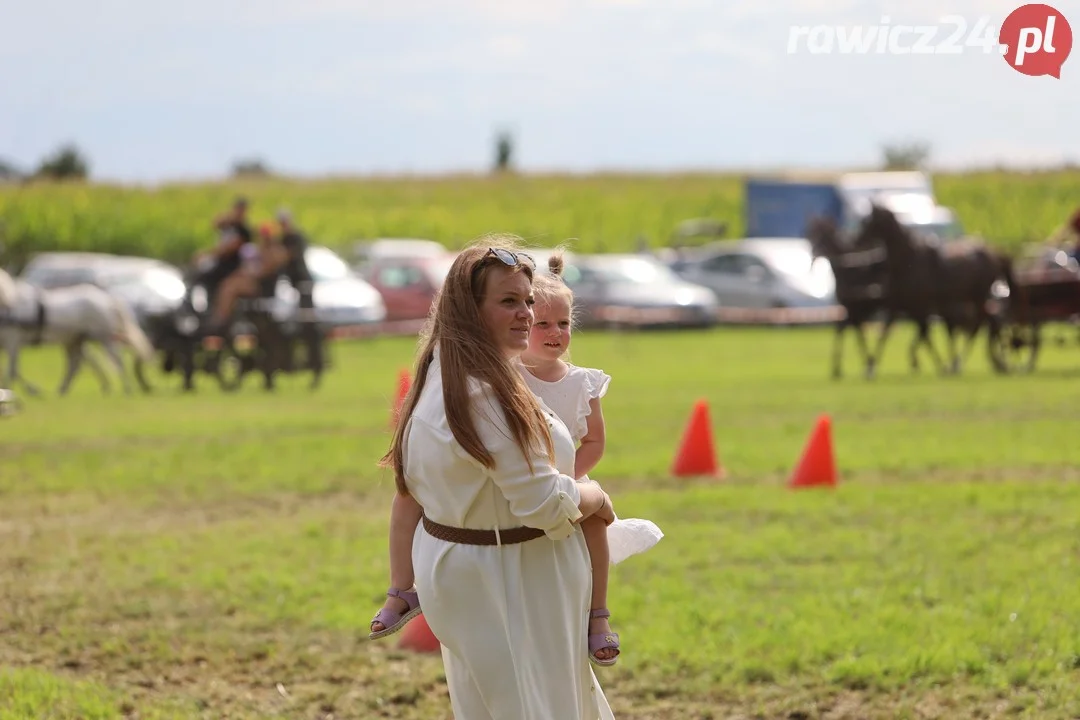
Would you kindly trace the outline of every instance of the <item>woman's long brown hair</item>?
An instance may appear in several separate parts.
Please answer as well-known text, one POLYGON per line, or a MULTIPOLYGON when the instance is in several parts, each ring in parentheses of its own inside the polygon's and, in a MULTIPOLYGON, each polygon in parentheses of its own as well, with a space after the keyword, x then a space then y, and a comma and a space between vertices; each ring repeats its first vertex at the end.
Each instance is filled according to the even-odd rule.
POLYGON ((451 266, 421 336, 413 383, 403 402, 402 410, 389 450, 380 460, 380 465, 393 468, 397 490, 408 496, 404 475, 403 441, 408 423, 426 383, 427 374, 434 357, 435 348, 439 347, 445 410, 449 426, 456 440, 466 452, 487 468, 494 469, 495 460, 478 435, 471 411, 468 381, 470 376, 489 384, 505 414, 513 438, 531 467, 530 453, 544 451, 554 463, 554 450, 549 427, 536 399, 517 370, 493 340, 480 312, 488 277, 494 267, 525 273, 532 282, 533 268, 522 262, 511 268, 487 251, 492 247, 517 253, 522 249, 514 236, 494 235, 481 238, 460 252, 451 266))

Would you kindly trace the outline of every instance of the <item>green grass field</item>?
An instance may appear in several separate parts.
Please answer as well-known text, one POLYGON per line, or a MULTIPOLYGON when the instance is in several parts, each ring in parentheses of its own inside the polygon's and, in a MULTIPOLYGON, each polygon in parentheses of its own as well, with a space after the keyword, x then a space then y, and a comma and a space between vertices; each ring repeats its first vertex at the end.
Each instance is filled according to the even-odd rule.
MULTIPOLYGON (((1047 347, 1036 375, 1004 378, 991 374, 981 346, 962 377, 910 376, 904 359, 907 333, 894 335, 878 381, 862 381, 851 352, 844 381, 828 380, 831 330, 724 329, 648 334, 580 333, 572 359, 603 368, 615 378, 605 402, 609 451, 593 475, 610 490, 620 516, 653 518, 667 534, 658 547, 613 569, 610 607, 625 648, 619 665, 597 672, 621 719, 1075 718, 1080 712, 1080 587, 1080 347, 1047 347), (693 404, 707 398, 725 480, 673 479, 667 473, 693 404), (784 486, 817 415, 830 412, 841 484, 835 489, 789 490, 784 486)), ((438 658, 398 652, 395 638, 370 644, 365 632, 387 586, 386 529, 393 481, 374 464, 388 443, 388 420, 398 369, 411 363, 415 341, 406 337, 335 344, 335 368, 323 390, 309 394, 303 377, 288 378, 276 395, 265 395, 254 381, 237 395, 224 395, 205 377, 196 396, 177 393, 177 379, 157 376, 154 396, 102 396, 91 373, 81 375, 71 397, 28 400, 21 413, 0 423, 0 718, 277 718, 450 720, 449 704, 438 658)), ((59 354, 31 349, 24 357, 24 372, 53 389, 60 378, 59 354)))
MULTIPOLYGON (((679 173, 655 174, 465 176, 289 180, 277 179, 167 185, 152 188, 73 184, 0 187, 0 265, 21 266, 33 253, 49 250, 89 250, 153 256, 186 263, 196 249, 214 244, 211 219, 227 207, 238 192, 251 197, 253 222, 268 221, 279 204, 288 205, 314 240, 350 253, 353 240, 377 237, 426 237, 456 248, 485 233, 511 231, 538 245, 555 245, 569 240, 578 252, 633 251, 640 236, 653 247, 666 246, 677 223, 688 218, 709 217, 729 223, 729 237, 739 237, 745 228, 744 173, 679 173)), ((966 230, 1010 251, 1044 239, 1075 212, 1080 190, 1080 169, 1035 171, 999 171, 935 173, 932 180, 939 202, 955 209, 966 230)))

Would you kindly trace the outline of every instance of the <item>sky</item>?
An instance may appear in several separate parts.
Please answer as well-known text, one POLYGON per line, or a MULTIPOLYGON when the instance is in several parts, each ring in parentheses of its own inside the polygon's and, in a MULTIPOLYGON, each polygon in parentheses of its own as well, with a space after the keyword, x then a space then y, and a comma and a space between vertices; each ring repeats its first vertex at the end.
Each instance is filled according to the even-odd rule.
MULTIPOLYGON (((1080 50, 1062 64, 1061 78, 1023 76, 998 55, 970 45, 958 54, 811 54, 803 45, 788 53, 790 27, 897 25, 934 25, 938 44, 956 28, 939 18, 958 15, 970 31, 982 17, 995 29, 1019 3, 999 0, 337 0, 185 0, 179 4, 137 0, 0 0, 0 158, 28 170, 63 143, 73 142, 88 156, 94 179, 144 183, 223 177, 237 159, 258 158, 280 172, 299 175, 485 172, 493 162, 495 133, 505 128, 515 138, 514 165, 529 172, 662 171, 877 165, 885 143, 926 141, 934 168, 1006 165, 1031 166, 1080 161, 1080 50)), ((1080 0, 1068 0, 1055 5, 1080 31, 1080 0)))

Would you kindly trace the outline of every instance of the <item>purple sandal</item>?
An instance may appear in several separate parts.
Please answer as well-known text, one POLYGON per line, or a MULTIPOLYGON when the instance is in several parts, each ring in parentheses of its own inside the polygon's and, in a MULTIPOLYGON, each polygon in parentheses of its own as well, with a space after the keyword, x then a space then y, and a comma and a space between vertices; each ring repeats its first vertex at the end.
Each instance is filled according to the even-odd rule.
POLYGON ((397 597, 405 601, 408 607, 407 612, 400 614, 385 607, 380 609, 371 622, 379 622, 385 627, 381 630, 369 632, 369 639, 378 639, 395 633, 402 629, 407 623, 421 613, 418 596, 415 591, 402 591, 391 587, 387 592, 387 596, 397 597))
MULTIPOLYGON (((610 666, 616 664, 619 652, 619 637, 617 633, 610 632, 589 634, 588 639, 589 658, 592 663, 602 666, 610 666), (601 649, 616 649, 616 654, 608 659, 600 659, 595 655, 601 649)), ((590 611, 590 618, 607 618, 611 616, 607 608, 601 608, 590 611)))

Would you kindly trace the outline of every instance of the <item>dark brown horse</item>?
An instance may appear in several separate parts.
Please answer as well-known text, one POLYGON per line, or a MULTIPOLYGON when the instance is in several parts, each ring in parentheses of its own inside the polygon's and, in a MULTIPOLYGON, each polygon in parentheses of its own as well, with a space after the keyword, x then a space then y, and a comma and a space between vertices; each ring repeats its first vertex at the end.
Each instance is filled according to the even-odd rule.
MULTIPOLYGON (((887 255, 885 246, 852 248, 845 244, 834 222, 829 218, 816 217, 810 221, 806 232, 814 257, 824 257, 830 264, 834 275, 836 300, 845 310, 845 316, 837 321, 834 339, 832 374, 835 379, 842 376, 842 356, 843 334, 848 327, 854 327, 864 362, 866 379, 874 378, 878 358, 870 352, 865 336, 865 325, 889 310, 889 296, 887 255)), ((913 341, 911 353, 913 357, 920 342, 929 343, 929 318, 919 318, 920 335, 913 341)))
MULTIPOLYGON (((855 247, 886 247, 888 299, 884 326, 874 356, 879 359, 894 320, 905 315, 915 320, 924 335, 923 323, 935 315, 945 323, 948 334, 951 363, 948 372, 960 373, 961 358, 956 349, 955 336, 958 329, 967 333, 967 342, 963 354, 965 360, 970 353, 975 338, 984 323, 990 330, 992 320, 988 307, 993 283, 1004 279, 1011 291, 1015 288, 1010 257, 986 246, 981 240, 967 238, 936 245, 902 225, 890 210, 874 205, 862 224, 855 240, 855 247)), ((926 342, 941 373, 946 370, 927 336, 926 342)), ((911 360, 913 370, 918 368, 913 344, 911 360)))

